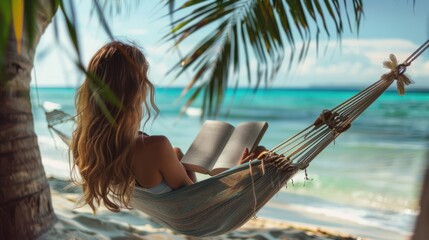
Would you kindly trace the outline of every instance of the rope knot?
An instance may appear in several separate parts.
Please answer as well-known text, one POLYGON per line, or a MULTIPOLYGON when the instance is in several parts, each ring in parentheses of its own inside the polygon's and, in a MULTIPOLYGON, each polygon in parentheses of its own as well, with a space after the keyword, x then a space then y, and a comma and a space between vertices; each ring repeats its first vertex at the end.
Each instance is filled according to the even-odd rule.
POLYGON ((406 67, 410 64, 398 64, 397 58, 394 54, 390 54, 390 57, 389 55, 390 60, 384 61, 383 64, 384 67, 391 70, 390 72, 382 75, 381 79, 385 80, 386 81, 391 81, 396 80, 397 82, 397 90, 399 95, 404 95, 405 93, 405 86, 414 83, 406 74, 405 76, 406 67))
POLYGON ((351 125, 352 124, 348 124, 345 126, 341 126, 341 125, 348 117, 325 109, 322 112, 316 120, 313 125, 315 126, 314 130, 317 129, 323 125, 327 125, 329 129, 330 129, 336 133, 341 133, 349 129, 351 125))

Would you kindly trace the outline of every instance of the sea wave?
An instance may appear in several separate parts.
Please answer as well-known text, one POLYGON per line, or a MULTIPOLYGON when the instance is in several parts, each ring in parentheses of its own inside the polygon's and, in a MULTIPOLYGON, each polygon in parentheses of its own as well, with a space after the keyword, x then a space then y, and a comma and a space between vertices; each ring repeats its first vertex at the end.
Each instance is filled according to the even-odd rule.
MULTIPOLYGON (((413 228, 415 219, 417 212, 412 210, 393 211, 376 208, 352 207, 349 205, 341 204, 324 200, 320 198, 291 193, 283 192, 272 199, 267 205, 268 207, 276 209, 280 212, 286 210, 291 209, 301 214, 310 215, 315 215, 338 219, 368 227, 373 227, 388 230, 406 235, 411 233, 413 228)), ((270 216, 279 218, 280 216, 270 216)), ((263 210, 261 214, 265 213, 263 210)), ((274 211, 270 211, 271 214, 274 211)))

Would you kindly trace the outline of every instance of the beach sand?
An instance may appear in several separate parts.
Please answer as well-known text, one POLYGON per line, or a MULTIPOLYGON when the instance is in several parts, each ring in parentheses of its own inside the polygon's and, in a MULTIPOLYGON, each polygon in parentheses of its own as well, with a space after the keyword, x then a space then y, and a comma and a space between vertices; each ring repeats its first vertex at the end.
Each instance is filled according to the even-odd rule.
MULTIPOLYGON (((182 235, 176 234, 158 224, 145 214, 137 210, 124 210, 118 213, 112 213, 102 207, 96 215, 93 215, 89 207, 85 206, 80 208, 76 208, 76 200, 80 195, 80 190, 70 186, 70 182, 50 177, 49 182, 51 186, 51 190, 55 212, 59 220, 52 229, 42 236, 41 239, 51 240, 56 239, 113 239, 117 240, 122 239, 198 239, 182 235)), ((312 226, 304 227, 280 221, 267 219, 259 217, 251 220, 239 229, 223 235, 205 239, 294 239, 298 240, 305 239, 313 239, 317 240, 328 239, 362 239, 350 235, 324 230, 312 226)))

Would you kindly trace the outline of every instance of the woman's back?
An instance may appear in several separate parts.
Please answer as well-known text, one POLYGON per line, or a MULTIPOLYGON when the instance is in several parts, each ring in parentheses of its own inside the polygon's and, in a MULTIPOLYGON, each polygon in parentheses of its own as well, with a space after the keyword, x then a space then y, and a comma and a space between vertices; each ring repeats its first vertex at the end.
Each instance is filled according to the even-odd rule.
POLYGON ((186 173, 186 170, 180 162, 173 147, 168 139, 164 136, 144 136, 140 135, 136 141, 132 165, 132 169, 136 180, 139 185, 144 188, 152 188, 164 183, 172 189, 176 189, 193 183, 186 173))

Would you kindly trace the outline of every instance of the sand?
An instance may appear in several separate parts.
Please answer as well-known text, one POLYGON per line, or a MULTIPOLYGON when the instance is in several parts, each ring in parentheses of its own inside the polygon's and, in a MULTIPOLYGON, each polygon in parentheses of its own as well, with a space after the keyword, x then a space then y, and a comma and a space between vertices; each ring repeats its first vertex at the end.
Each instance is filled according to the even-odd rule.
MULTIPOLYGON (((53 228, 40 238, 45 240, 58 239, 113 239, 117 240, 122 239, 198 239, 174 233, 158 224, 148 216, 137 210, 124 210, 118 213, 112 213, 102 207, 97 215, 93 215, 89 207, 85 206, 80 208, 76 208, 76 199, 81 195, 80 190, 73 187, 68 187, 71 182, 50 177, 49 181, 51 188, 54 209, 58 219, 58 221, 53 228)), ((232 232, 219 236, 204 239, 288 239, 292 240, 311 239, 319 240, 326 239, 361 239, 361 238, 335 232, 323 230, 316 227, 305 227, 280 221, 258 217, 250 221, 240 228, 232 232)))

